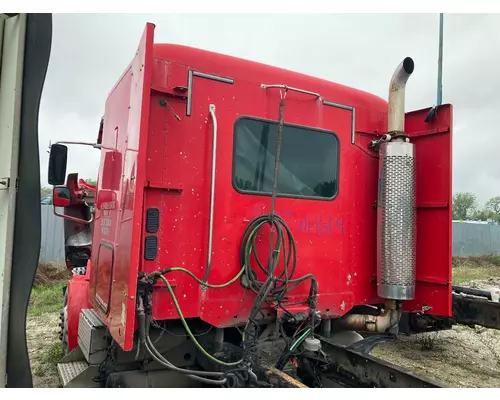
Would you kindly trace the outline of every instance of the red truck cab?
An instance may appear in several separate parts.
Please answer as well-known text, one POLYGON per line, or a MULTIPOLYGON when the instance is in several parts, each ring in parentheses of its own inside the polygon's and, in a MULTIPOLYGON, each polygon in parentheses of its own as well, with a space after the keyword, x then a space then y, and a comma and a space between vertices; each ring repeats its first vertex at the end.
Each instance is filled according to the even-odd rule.
MULTIPOLYGON (((351 87, 262 64, 184 46, 153 43, 154 25, 148 24, 133 60, 108 96, 98 141, 101 157, 93 218, 89 269, 86 273, 85 299, 105 322, 114 340, 126 351, 133 349, 136 324, 138 277, 178 266, 211 285, 230 281, 242 267, 242 239, 251 220, 272 211, 284 220, 294 236, 292 269, 295 277, 314 275, 317 285, 315 311, 321 320, 338 319, 358 306, 384 304, 377 290, 377 217, 379 186, 379 154, 372 147, 388 133, 388 101, 351 87), (282 136, 275 205, 272 200, 278 132, 282 121, 282 136)), ((414 294, 401 305, 407 312, 451 317, 451 164, 452 106, 438 106, 435 119, 425 121, 429 109, 403 113, 404 131, 415 148, 416 187, 415 191, 416 269, 414 294)), ((212 326, 226 328, 246 324, 255 298, 239 281, 218 289, 205 288, 180 270, 167 275, 185 319, 199 319, 212 326)), ((151 312, 153 320, 172 320, 180 317, 170 292, 159 282, 152 292, 151 312)), ((287 308, 276 313, 298 315, 309 308, 305 303, 310 293, 310 284, 297 285, 281 301, 287 308)), ((269 237, 264 233, 253 245, 257 253, 269 250, 269 237)), ((252 264, 258 272, 258 260, 252 257, 252 264)), ((269 317, 275 310, 271 305, 267 312, 269 317)))

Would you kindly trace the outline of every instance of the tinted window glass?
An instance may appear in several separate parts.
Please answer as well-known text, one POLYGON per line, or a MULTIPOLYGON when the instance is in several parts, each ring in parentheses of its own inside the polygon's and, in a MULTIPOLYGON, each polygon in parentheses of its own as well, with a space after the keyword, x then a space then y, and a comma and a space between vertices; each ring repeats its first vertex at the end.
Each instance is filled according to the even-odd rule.
MULTIPOLYGON (((338 167, 339 147, 337 137, 332 133, 301 127, 284 125, 283 131, 278 180, 278 194, 283 196, 331 198, 336 195, 338 187, 338 167)), ((238 120, 235 126, 234 150, 233 183, 236 189, 243 192, 254 192, 268 194, 272 192, 278 123, 258 120, 247 118, 243 118, 238 120)))

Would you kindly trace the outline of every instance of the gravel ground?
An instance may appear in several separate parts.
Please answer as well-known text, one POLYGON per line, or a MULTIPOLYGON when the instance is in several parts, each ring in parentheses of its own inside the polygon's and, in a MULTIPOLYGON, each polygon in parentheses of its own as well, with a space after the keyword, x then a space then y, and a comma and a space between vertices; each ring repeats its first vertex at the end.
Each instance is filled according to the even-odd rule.
MULTIPOLYGON (((385 360, 441 382, 448 386, 456 388, 484 388, 488 387, 495 388, 500 387, 500 331, 476 327, 472 328, 467 326, 457 325, 452 330, 401 337, 398 342, 390 342, 382 344, 373 350, 371 354, 385 360)), ((461 284, 461 285, 479 289, 490 290, 495 287, 500 289, 500 278, 491 278, 486 280, 479 280, 461 284)))
POLYGON ((27 322, 27 333, 28 349, 33 379, 33 385, 37 388, 53 388, 61 386, 59 380, 57 373, 56 364, 62 354, 59 338, 59 317, 58 313, 45 313, 39 316, 29 316, 27 322))
POLYGON ((456 326, 451 330, 434 333, 420 334, 402 338, 397 342, 383 344, 373 350, 371 354, 399 366, 407 368, 422 375, 429 377, 450 387, 459 388, 500 388, 500 331, 486 329, 482 330, 470 328, 465 326, 456 326))
MULTIPOLYGON (((409 337, 402 337, 399 341, 382 344, 373 350, 372 354, 397 365, 402 366, 452 387, 500 387, 500 331, 487 329, 472 328, 465 326, 455 326, 452 330, 435 333, 414 335, 409 337)), ((59 338, 59 303, 45 309, 37 309, 41 312, 29 313, 27 324, 27 338, 34 384, 35 387, 56 387, 60 386, 56 368, 56 364, 61 354, 59 338)), ((462 285, 483 289, 500 286, 500 277, 491 279, 474 281, 462 285)), ((59 289, 55 289, 53 296, 59 298, 59 289)))

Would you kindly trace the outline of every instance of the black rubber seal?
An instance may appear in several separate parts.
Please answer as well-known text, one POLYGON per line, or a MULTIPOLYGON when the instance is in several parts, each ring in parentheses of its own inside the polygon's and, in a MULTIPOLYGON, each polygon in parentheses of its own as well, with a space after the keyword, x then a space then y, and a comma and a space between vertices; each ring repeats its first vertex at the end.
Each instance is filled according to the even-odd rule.
POLYGON ((52 14, 27 14, 21 114, 19 159, 18 172, 19 177, 15 217, 14 241, 11 282, 7 352, 7 388, 31 388, 33 384, 26 339, 26 321, 28 304, 38 264, 41 238, 40 174, 38 138, 38 123, 40 102, 50 56, 52 37, 52 14))

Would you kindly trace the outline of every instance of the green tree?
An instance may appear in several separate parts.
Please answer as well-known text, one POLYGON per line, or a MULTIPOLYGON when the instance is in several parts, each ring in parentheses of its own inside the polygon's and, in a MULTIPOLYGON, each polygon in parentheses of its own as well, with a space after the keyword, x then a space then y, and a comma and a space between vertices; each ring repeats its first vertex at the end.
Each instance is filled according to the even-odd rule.
POLYGON ((477 210, 473 213, 472 218, 472 219, 482 221, 486 221, 490 219, 494 219, 494 214, 489 211, 485 209, 480 209, 482 210, 477 210))
POLYGON ((454 195, 453 198, 452 213, 454 219, 465 220, 472 218, 478 209, 476 196, 472 193, 468 192, 462 192, 454 195))
POLYGON ((496 221, 500 220, 500 196, 496 196, 491 198, 487 201, 485 205, 485 210, 490 214, 489 218, 496 221))
POLYGON ((495 214, 499 214, 500 212, 500 196, 495 196, 488 200, 485 205, 485 209, 495 214))

